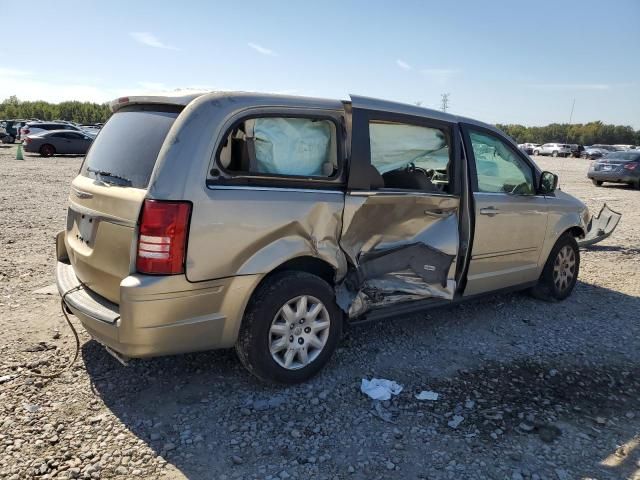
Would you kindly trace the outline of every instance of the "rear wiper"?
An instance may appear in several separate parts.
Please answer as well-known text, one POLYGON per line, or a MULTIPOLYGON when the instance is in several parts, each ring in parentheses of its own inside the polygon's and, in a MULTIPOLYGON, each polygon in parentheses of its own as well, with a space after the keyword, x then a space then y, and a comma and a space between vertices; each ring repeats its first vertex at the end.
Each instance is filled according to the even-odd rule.
POLYGON ((113 178, 114 179, 119 180, 125 184, 123 185, 131 185, 132 181, 126 178, 116 174, 102 170, 91 168, 93 167, 87 167, 87 171, 94 173, 96 176, 113 178))

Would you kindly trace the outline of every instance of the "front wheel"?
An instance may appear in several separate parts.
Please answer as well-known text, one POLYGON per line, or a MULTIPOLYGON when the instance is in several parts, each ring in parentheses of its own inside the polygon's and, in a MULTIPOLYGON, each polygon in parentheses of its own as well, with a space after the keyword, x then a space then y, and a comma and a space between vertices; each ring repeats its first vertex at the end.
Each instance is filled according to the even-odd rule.
POLYGON ((602 186, 603 182, 603 181, 598 180, 594 179, 592 179, 593 186, 594 185, 598 187, 602 186))
POLYGON ((558 157, 558 153, 557 151, 553 151, 552 153, 552 157, 558 157))
POLYGON ((328 362, 336 348, 342 332, 343 314, 335 302, 334 292, 331 286, 321 278, 305 272, 281 272, 269 277, 258 288, 249 302, 236 344, 236 351, 242 363, 253 375, 266 382, 291 384, 305 381, 317 373, 328 362))
POLYGON ((531 289, 531 294, 536 298, 547 301, 558 301, 566 299, 572 292, 575 286, 579 272, 580 257, 578 245, 576 239, 569 233, 565 233, 558 239, 551 252, 536 286, 531 289))
POLYGON ((536 156, 540 155, 540 154, 539 150, 534 150, 533 152, 534 156, 536 156))

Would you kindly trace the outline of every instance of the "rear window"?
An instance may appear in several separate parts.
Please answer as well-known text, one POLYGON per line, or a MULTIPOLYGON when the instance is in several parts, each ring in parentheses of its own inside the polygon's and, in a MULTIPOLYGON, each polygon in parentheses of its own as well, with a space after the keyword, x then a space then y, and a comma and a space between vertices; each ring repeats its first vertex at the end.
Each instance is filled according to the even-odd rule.
POLYGON ((180 112, 175 108, 162 108, 162 106, 151 106, 147 107, 132 107, 118 111, 109 119, 93 142, 81 170, 82 175, 91 178, 99 177, 103 181, 109 182, 109 176, 101 175, 95 171, 105 172, 125 180, 128 186, 136 188, 146 188, 160 150, 168 132, 180 112))

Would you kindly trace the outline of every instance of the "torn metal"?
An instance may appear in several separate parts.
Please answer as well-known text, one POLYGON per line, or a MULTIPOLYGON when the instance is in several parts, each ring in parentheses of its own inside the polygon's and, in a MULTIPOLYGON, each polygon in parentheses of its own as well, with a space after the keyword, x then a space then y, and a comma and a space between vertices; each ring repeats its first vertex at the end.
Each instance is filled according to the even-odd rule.
POLYGON ((393 248, 383 251, 376 251, 360 256, 359 267, 351 270, 336 290, 338 305, 352 317, 360 315, 370 308, 379 307, 398 302, 428 298, 450 298, 447 288, 448 281, 447 277, 454 257, 421 243, 416 243, 406 246, 393 248))
POLYGON ((578 241, 578 245, 581 247, 587 247, 595 244, 609 237, 616 228, 621 218, 621 214, 610 209, 606 203, 605 203, 598 214, 590 220, 587 232, 584 238, 578 241))
POLYGON ((458 250, 457 199, 444 196, 411 198, 394 195, 347 198, 341 247, 350 259, 351 267, 348 273, 336 287, 337 304, 352 318, 361 315, 371 309, 395 303, 429 298, 452 299, 456 285, 452 269, 458 250))

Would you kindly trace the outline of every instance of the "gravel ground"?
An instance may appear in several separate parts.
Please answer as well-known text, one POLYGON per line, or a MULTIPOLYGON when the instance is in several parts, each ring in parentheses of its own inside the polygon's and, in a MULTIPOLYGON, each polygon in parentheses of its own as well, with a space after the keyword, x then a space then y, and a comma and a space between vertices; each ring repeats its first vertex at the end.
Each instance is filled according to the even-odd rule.
POLYGON ((0 478, 164 478, 168 479, 279 478, 572 479, 640 479, 640 298, 640 192, 621 186, 594 187, 586 178, 587 160, 538 158, 539 165, 560 174, 562 188, 582 199, 596 212, 604 201, 624 215, 616 233, 603 243, 584 251, 579 282, 571 298, 555 305, 536 301, 523 294, 502 295, 471 303, 354 328, 347 333, 330 365, 317 377, 303 385, 279 389, 259 384, 242 369, 232 351, 217 351, 133 362, 125 369, 81 330, 81 355, 72 369, 52 381, 28 376, 29 372, 46 372, 64 365, 74 350, 74 340, 61 315, 58 296, 32 293, 53 283, 54 251, 52 236, 64 227, 68 186, 82 158, 43 159, 27 155, 25 162, 15 161, 15 147, 0 148, 0 315, 3 331, 0 347, 0 478), (390 401, 374 402, 359 392, 361 378, 391 378, 405 389, 390 401), (414 395, 424 389, 439 393, 437 401, 418 401, 414 395))

